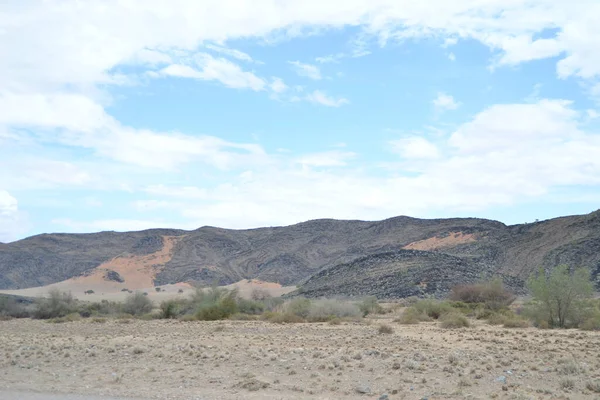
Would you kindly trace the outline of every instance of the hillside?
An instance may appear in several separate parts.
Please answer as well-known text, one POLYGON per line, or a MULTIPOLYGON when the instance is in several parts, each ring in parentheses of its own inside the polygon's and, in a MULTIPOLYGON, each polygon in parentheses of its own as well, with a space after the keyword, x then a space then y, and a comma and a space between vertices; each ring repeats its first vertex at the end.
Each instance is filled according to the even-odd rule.
POLYGON ((422 219, 398 217, 376 222, 359 221, 315 220, 290 226, 244 230, 229 230, 205 226, 193 231, 159 229, 125 233, 107 232, 88 234, 44 234, 0 246, 0 289, 14 289, 45 285, 71 279, 94 282, 105 280, 124 287, 140 287, 141 283, 159 285, 194 281, 206 284, 217 282, 224 285, 251 278, 289 285, 303 284, 303 292, 311 296, 336 294, 345 295, 372 294, 388 297, 445 292, 453 284, 496 275, 503 276, 508 285, 519 291, 528 275, 540 266, 551 267, 563 263, 589 267, 596 278, 600 270, 600 211, 588 215, 564 217, 531 224, 508 226, 496 221, 472 218, 438 219, 422 219))

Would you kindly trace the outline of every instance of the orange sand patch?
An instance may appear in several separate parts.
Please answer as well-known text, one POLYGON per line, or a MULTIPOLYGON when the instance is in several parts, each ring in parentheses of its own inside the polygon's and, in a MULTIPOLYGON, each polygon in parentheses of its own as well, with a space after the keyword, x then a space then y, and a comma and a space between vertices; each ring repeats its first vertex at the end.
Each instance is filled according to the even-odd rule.
POLYGON ((451 232, 448 236, 444 237, 433 237, 419 241, 413 242, 403 247, 403 249, 407 249, 427 251, 443 248, 451 247, 462 244, 473 242, 477 240, 473 234, 464 234, 461 232, 451 232))
POLYGON ((81 285, 93 288, 98 285, 102 285, 104 290, 126 288, 133 290, 153 287, 156 275, 171 258, 174 245, 176 241, 179 237, 169 236, 163 236, 163 249, 151 254, 142 256, 118 256, 111 260, 100 265, 85 276, 73 278, 67 281, 79 286, 81 285), (118 273, 125 282, 122 283, 107 280, 105 277, 108 271, 113 271, 118 273))

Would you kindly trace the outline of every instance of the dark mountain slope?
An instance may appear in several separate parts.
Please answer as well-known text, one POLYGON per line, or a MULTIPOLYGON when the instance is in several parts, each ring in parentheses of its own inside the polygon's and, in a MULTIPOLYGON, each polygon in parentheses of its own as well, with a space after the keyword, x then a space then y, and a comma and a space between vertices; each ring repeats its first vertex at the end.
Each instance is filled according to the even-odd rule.
POLYGON ((58 234, 40 235, 0 246, 0 288, 20 288, 50 284, 87 273, 101 264, 118 256, 127 256, 135 265, 135 256, 150 255, 164 248, 165 237, 175 237, 173 251, 156 266, 155 284, 161 284, 189 281, 227 284, 243 279, 255 278, 287 284, 304 284, 304 290, 315 295, 330 293, 355 294, 401 295, 420 292, 443 292, 452 284, 477 279, 481 276, 502 275, 511 286, 518 287, 539 265, 549 268, 562 263, 590 267, 596 276, 600 270, 600 211, 586 215, 559 218, 532 224, 508 226, 496 221, 472 218, 432 219, 425 220, 407 217, 398 217, 376 222, 359 221, 315 220, 290 226, 242 230, 230 230, 204 226, 194 231, 160 229, 124 233, 106 232, 90 234, 58 234))

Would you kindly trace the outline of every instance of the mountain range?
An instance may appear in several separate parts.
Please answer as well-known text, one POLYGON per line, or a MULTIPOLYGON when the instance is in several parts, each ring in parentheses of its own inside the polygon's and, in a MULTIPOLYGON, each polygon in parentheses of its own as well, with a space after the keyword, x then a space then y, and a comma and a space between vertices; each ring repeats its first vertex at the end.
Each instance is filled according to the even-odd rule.
POLYGON ((300 287, 298 291, 307 296, 353 296, 374 295, 384 298, 402 297, 427 294, 442 295, 456 285, 500 276, 514 292, 523 292, 526 279, 539 268, 551 269, 560 264, 588 267, 595 282, 600 278, 600 210, 590 214, 562 217, 539 222, 509 226, 497 221, 476 218, 420 219, 402 216, 380 221, 314 220, 290 226, 239 230, 204 227, 191 231, 168 229, 156 229, 134 232, 106 232, 83 234, 41 234, 14 242, 0 244, 0 289, 18 289, 43 286, 71 279, 102 279, 127 287, 141 286, 140 279, 153 286, 184 282, 207 285, 216 283, 226 285, 245 279, 255 279, 300 287))

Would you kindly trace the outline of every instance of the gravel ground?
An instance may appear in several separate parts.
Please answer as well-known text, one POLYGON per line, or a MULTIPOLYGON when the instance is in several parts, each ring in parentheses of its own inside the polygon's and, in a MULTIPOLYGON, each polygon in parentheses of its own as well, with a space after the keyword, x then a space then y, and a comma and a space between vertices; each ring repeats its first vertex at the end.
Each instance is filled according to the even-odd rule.
POLYGON ((255 321, 183 322, 175 321, 142 321, 94 323, 90 320, 59 324, 30 320, 0 321, 0 399, 97 399, 83 396, 104 396, 152 399, 426 399, 600 399, 600 379, 600 333, 569 330, 506 329, 474 322, 473 327, 454 330, 441 329, 435 322, 409 326, 400 325, 387 318, 337 324, 297 324, 281 325, 255 321), (378 334, 379 324, 387 324, 393 328, 392 334, 378 334), (76 394, 80 396, 68 397, 62 394, 76 394))

